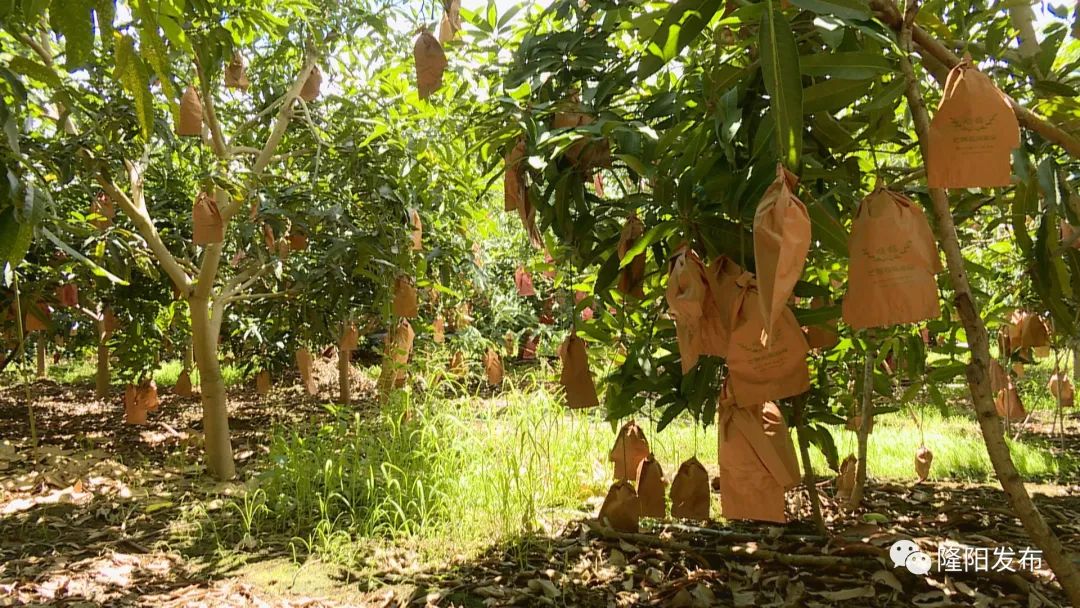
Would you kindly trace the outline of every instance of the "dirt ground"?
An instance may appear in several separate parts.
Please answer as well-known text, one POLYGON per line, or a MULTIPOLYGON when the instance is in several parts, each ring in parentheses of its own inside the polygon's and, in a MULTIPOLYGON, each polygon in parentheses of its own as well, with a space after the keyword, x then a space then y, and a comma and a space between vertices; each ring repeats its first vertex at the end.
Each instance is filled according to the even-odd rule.
MULTIPOLYGON (((146 426, 124 426, 119 394, 104 402, 93 398, 92 389, 40 381, 32 386, 39 447, 30 450, 28 418, 21 388, 0 390, 0 605, 61 606, 572 606, 1065 606, 1044 562, 1012 572, 931 572, 923 577, 893 566, 888 550, 896 540, 910 540, 933 557, 942 545, 1020 552, 1030 544, 999 489, 981 484, 874 484, 860 514, 844 514, 831 501, 830 481, 820 483, 831 536, 819 536, 809 522, 806 496, 790 493, 791 507, 808 517, 785 526, 716 522, 699 525, 647 522, 639 534, 616 533, 587 520, 570 522, 555 535, 515 538, 476 557, 431 569, 419 569, 388 559, 379 574, 364 577, 314 560, 296 562, 286 549, 247 538, 230 552, 195 542, 197 526, 212 526, 230 496, 241 496, 276 423, 301 423, 323 416, 323 406, 290 387, 261 399, 243 390, 232 390, 231 420, 241 481, 218 483, 204 477, 198 459, 201 442, 199 404, 163 393, 160 409, 146 426), (204 505, 193 515, 191 504, 204 505)), ((1040 510, 1068 548, 1080 549, 1080 487, 1075 479, 1056 485, 1031 486, 1040 510)), ((1057 446, 1042 423, 1033 426, 1033 438, 1057 446)), ((1066 437, 1066 449, 1075 449, 1080 441, 1075 435, 1066 437)))

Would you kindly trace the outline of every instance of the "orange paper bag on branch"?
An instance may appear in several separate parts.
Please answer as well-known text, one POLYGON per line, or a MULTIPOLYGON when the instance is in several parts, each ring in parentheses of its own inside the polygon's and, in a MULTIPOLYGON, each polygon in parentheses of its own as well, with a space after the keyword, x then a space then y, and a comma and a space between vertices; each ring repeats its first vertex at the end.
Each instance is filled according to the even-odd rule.
MULTIPOLYGON (((834 319, 823 323, 810 325, 805 331, 808 346, 813 349, 827 350, 837 345, 839 341, 838 334, 838 322, 834 319)), ((819 309, 831 304, 831 302, 821 297, 814 297, 811 301, 811 310, 819 309)))
MULTIPOLYGON (((622 294, 640 299, 644 297, 643 287, 646 265, 646 256, 643 252, 638 254, 627 264, 620 269, 618 284, 617 288, 622 294)), ((619 261, 623 261, 627 254, 642 237, 645 230, 643 223, 635 213, 627 219, 622 228, 617 248, 619 261)))
POLYGON ((312 353, 306 348, 302 347, 296 351, 295 357, 302 383, 307 394, 314 395, 317 393, 317 387, 314 379, 313 372, 314 361, 312 353))
POLYGON ((528 272, 524 267, 520 266, 515 271, 514 278, 518 295, 522 297, 531 297, 537 295, 531 277, 528 272))
POLYGON ((354 323, 350 322, 345 325, 339 342, 339 349, 343 351, 352 351, 357 348, 359 337, 358 327, 354 323))
POLYGON ((499 386, 502 382, 504 374, 504 369, 502 360, 499 354, 494 349, 488 348, 483 357, 483 365, 487 383, 492 386, 499 386))
POLYGON ((740 291, 733 308, 731 325, 732 329, 727 361, 731 392, 739 406, 746 407, 794 396, 810 389, 809 374, 806 358, 809 349, 801 329, 792 312, 786 305, 781 309, 773 328, 771 346, 764 345, 764 319, 755 282, 750 273, 744 273, 735 281, 740 291))
POLYGON ((136 399, 140 407, 147 412, 157 410, 159 406, 159 400, 156 382, 152 379, 144 379, 138 386, 136 390, 136 399))
POLYGON ((100 216, 99 218, 91 221, 94 226, 102 231, 112 225, 112 221, 115 217, 115 207, 110 197, 104 192, 99 192, 91 203, 90 214, 100 216))
POLYGON ((265 395, 270 392, 272 383, 269 371, 264 369, 258 372, 255 379, 256 389, 256 393, 259 395, 265 395))
POLYGON ((965 55, 964 59, 950 71, 944 89, 941 101, 930 125, 927 160, 927 182, 931 188, 976 188, 1009 186, 1011 181, 1011 152, 1020 145, 1019 126, 1010 100, 998 89, 990 78, 975 67, 969 55, 965 55))
POLYGON ((1038 315, 1027 311, 1017 310, 1010 316, 1009 339, 1010 344, 1013 349, 1044 348, 1051 345, 1049 328, 1044 320, 1038 315))
POLYGON ((190 374, 188 370, 182 370, 179 375, 173 390, 174 394, 182 398, 191 398, 193 393, 193 388, 190 374))
POLYGON ((425 30, 419 34, 414 45, 414 57, 416 66, 417 84, 420 99, 426 99, 441 87, 444 72, 448 64, 447 59, 440 43, 431 33, 425 30))
POLYGON ((842 306, 842 314, 845 322, 855 329, 890 326, 938 318, 940 314, 936 275, 942 268, 932 231, 921 209, 901 194, 878 188, 862 200, 853 223, 849 243, 849 285, 842 306))
POLYGON ((411 227, 410 237, 411 241, 411 247, 412 251, 421 251, 423 248, 423 231, 422 222, 419 213, 416 209, 409 209, 408 213, 411 227))
POLYGON ((443 4, 444 12, 440 22, 438 37, 438 41, 443 44, 453 39, 455 35, 462 28, 462 22, 460 14, 460 0, 444 0, 443 4))
POLYGON ((396 278, 394 286, 393 308, 393 312, 395 316, 406 318, 415 318, 418 314, 418 302, 417 291, 412 278, 407 276, 401 275, 396 278))
POLYGON ((666 517, 666 483, 664 479, 662 467, 651 453, 638 465, 636 480, 636 487, 641 509, 641 516, 662 519, 666 517))
POLYGON ((60 306, 65 307, 78 307, 79 303, 78 294, 78 288, 76 284, 72 283, 68 283, 59 287, 56 292, 56 298, 60 306))
POLYGON ((778 407, 772 402, 740 408, 731 396, 722 394, 718 406, 719 476, 722 512, 725 519, 745 519, 786 523, 785 492, 798 484, 800 479, 797 459, 784 418, 778 407))
POLYGON ((526 156, 527 148, 525 138, 520 136, 504 158, 504 211, 517 211, 527 200, 527 190, 526 173, 524 163, 526 156))
POLYGON ((731 334, 731 321, 735 304, 738 300, 741 292, 736 280, 744 273, 742 269, 737 263, 722 255, 705 269, 707 292, 702 308, 701 339, 701 354, 714 356, 727 357, 731 334))
POLYGON ((933 453, 924 444, 917 449, 915 456, 915 469, 919 483, 925 482, 929 476, 930 471, 933 459, 933 453))
POLYGON ((560 383, 564 390, 568 407, 575 409, 594 407, 599 405, 596 389, 590 373, 585 342, 578 336, 570 334, 559 347, 558 351, 562 364, 560 376, 560 383))
POLYGON ((182 136, 202 136, 203 106, 199 95, 195 87, 189 85, 185 91, 180 101, 179 118, 177 129, 177 135, 182 136))
POLYGON ((681 465, 671 484, 670 495, 672 517, 685 519, 706 520, 710 518, 710 486, 708 473, 703 465, 695 457, 691 457, 681 465))
POLYGON ((676 253, 671 266, 666 293, 666 300, 671 314, 675 322, 682 371, 685 375, 696 366, 703 349, 702 324, 708 288, 704 265, 695 253, 687 247, 676 253))
POLYGON ((849 455, 841 462, 836 480, 837 497, 841 500, 846 501, 851 497, 855 484, 855 480, 858 464, 858 459, 853 455, 849 455))
MULTIPOLYGON (((611 155, 609 142, 604 137, 596 138, 591 134, 580 134, 578 139, 566 149, 564 156, 575 169, 579 171, 586 180, 592 180, 594 168, 611 167, 611 155)), ((596 119, 592 116, 579 111, 580 99, 578 93, 574 92, 568 100, 568 104, 574 108, 571 110, 559 112, 552 118, 551 125, 552 129, 578 129, 595 123, 596 119)))
POLYGON ((135 386, 130 384, 125 387, 124 396, 125 424, 140 425, 146 424, 147 420, 147 410, 144 402, 140 401, 137 396, 137 390, 135 386))
POLYGON ((321 85, 323 80, 323 76, 321 70, 318 65, 314 65, 303 85, 299 95, 304 101, 309 103, 314 101, 321 94, 321 85))
POLYGON ((636 477, 637 470, 640 463, 649 456, 650 450, 648 442, 642 429, 632 420, 623 425, 609 454, 609 459, 614 465, 614 476, 615 480, 633 481, 636 477))
POLYGON ((378 384, 378 388, 380 399, 386 399, 393 388, 404 386, 407 378, 407 366, 415 338, 415 332, 406 318, 401 318, 391 334, 387 336, 382 367, 378 384))
POLYGON ((250 82, 246 74, 246 65, 243 57, 238 51, 233 54, 230 62, 226 67, 224 71, 224 83, 227 88, 235 88, 245 91, 250 87, 250 82))
POLYGON ((206 245, 224 242, 224 223, 217 200, 207 192, 203 191, 198 194, 194 202, 192 214, 193 218, 193 243, 197 245, 206 245))
POLYGON ((1052 374, 1048 383, 1048 389, 1057 403, 1064 407, 1073 407, 1075 403, 1075 397, 1074 386, 1066 373, 1058 369, 1052 374))
POLYGON ((997 392, 995 398, 995 408, 999 417, 1014 420, 1022 420, 1026 418, 1027 414, 1022 402, 1015 384, 1010 379, 1006 386, 997 392))
POLYGON ((433 323, 432 335, 433 341, 437 344, 442 344, 445 340, 445 322, 444 318, 441 314, 437 315, 433 323))
POLYGON ((621 532, 637 532, 641 513, 640 501, 632 484, 626 481, 618 481, 611 486, 600 509, 598 517, 601 523, 621 532))
POLYGON ((784 310, 805 265, 811 237, 811 225, 806 207, 796 195, 797 177, 778 163, 776 179, 767 189, 756 209, 753 227, 754 251, 759 298, 766 334, 766 344, 771 343, 773 327, 784 310))

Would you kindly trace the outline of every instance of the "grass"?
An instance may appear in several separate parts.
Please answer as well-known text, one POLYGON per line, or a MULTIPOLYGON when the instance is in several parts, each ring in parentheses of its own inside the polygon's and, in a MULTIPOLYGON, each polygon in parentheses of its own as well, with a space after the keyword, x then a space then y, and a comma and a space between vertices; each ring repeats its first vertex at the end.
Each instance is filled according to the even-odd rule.
MULTIPOLYGON (((96 360, 90 357, 68 358, 55 365, 50 365, 48 369, 48 377, 62 384, 93 384, 96 373, 96 360)), ((153 375, 155 382, 161 387, 169 387, 174 386, 182 369, 182 364, 179 360, 163 361, 153 375)), ((239 386, 246 380, 238 367, 225 364, 222 368, 222 375, 227 387, 239 386)), ((123 383, 114 373, 111 378, 111 385, 120 387, 123 383)), ((192 374, 193 383, 198 385, 198 371, 194 370, 192 374)))

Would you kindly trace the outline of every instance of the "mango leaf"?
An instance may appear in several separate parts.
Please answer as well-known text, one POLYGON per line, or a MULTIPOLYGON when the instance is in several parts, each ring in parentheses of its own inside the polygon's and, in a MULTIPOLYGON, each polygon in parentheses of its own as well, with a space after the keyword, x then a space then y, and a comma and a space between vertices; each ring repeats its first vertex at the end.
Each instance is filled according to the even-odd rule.
POLYGON ((811 222, 813 238, 826 248, 844 257, 848 256, 848 234, 832 210, 822 203, 819 198, 810 202, 807 209, 811 222))
POLYGON ((646 55, 642 58, 638 72, 638 78, 643 79, 653 74, 681 52, 691 41, 699 35, 723 3, 721 0, 681 0, 668 9, 667 13, 656 32, 651 36, 646 46, 646 55))
POLYGON ((816 83, 806 88, 803 92, 804 112, 811 113, 822 111, 833 111, 846 107, 867 93, 870 88, 870 80, 853 80, 832 79, 816 83))
POLYGON ((39 81, 54 87, 61 87, 61 80, 54 70, 42 64, 19 55, 13 55, 10 60, 8 67, 14 72, 39 81))
POLYGON ((778 10, 769 10, 763 15, 760 30, 760 62, 766 88, 770 97, 770 104, 775 121, 779 154, 790 170, 798 172, 803 140, 803 93, 801 85, 800 59, 791 26, 778 10))
POLYGON ((169 61, 165 45, 159 31, 158 23, 149 2, 140 2, 139 11, 141 19, 140 38, 142 56, 157 75, 162 87, 162 91, 168 102, 169 110, 173 117, 174 123, 179 121, 179 114, 178 93, 173 84, 169 61))
POLYGON ((866 52, 841 52, 837 53, 815 53, 800 58, 802 74, 817 76, 827 76, 834 78, 859 80, 872 78, 878 75, 895 71, 891 62, 881 54, 866 52))
POLYGON ((12 267, 18 265, 26 254, 32 241, 33 227, 29 222, 20 222, 15 216, 15 207, 9 207, 0 213, 0 262, 10 263, 12 267))
POLYGON ((132 36, 116 34, 114 58, 115 64, 115 76, 134 99, 137 118, 144 138, 149 138, 153 128, 153 102, 149 86, 149 76, 145 65, 135 50, 132 36))
POLYGON ((92 56, 94 39, 94 25, 93 14, 94 2, 90 0, 66 0, 61 3, 54 4, 49 12, 50 24, 54 31, 63 36, 65 44, 64 49, 66 67, 70 72, 86 66, 92 56))
POLYGON ((872 15, 868 2, 861 0, 790 0, 791 4, 818 14, 833 15, 842 18, 861 20, 869 20, 872 15))
POLYGON ((41 231, 44 236, 62 250, 75 259, 89 267, 92 273, 96 276, 104 278, 115 284, 125 286, 130 284, 126 281, 111 273, 80 253, 46 228, 42 228, 41 231))
POLYGON ((677 221, 672 220, 668 220, 653 226, 628 250, 626 254, 620 262, 619 270, 629 265, 637 255, 643 253, 650 244, 664 239, 674 233, 677 229, 679 225, 677 221))

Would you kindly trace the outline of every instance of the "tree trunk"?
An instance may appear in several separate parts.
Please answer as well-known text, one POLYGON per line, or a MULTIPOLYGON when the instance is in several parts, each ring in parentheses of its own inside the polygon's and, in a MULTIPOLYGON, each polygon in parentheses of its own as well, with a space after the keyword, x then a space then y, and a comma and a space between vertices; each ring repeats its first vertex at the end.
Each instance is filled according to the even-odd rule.
POLYGON ((350 404, 351 400, 351 351, 345 348, 339 347, 338 352, 339 384, 339 403, 346 405, 350 404))
POLYGON ((194 363, 194 357, 191 339, 189 339, 184 346, 183 353, 182 366, 183 370, 189 372, 193 369, 194 363))
POLYGON ((809 442, 805 430, 806 423, 805 418, 805 407, 806 395, 796 398, 794 405, 794 419, 803 471, 803 483, 808 493, 811 507, 811 511, 815 526, 819 533, 828 537, 828 530, 825 524, 822 513, 820 499, 817 489, 817 478, 810 459, 809 442))
POLYGON ((847 507, 853 510, 859 507, 864 494, 867 475, 868 443, 870 430, 873 423, 873 378, 876 355, 873 346, 874 341, 872 334, 867 334, 865 359, 862 383, 863 390, 860 407, 859 424, 857 429, 858 451, 855 483, 847 507))
POLYGON ((218 332, 210 317, 209 298, 193 296, 189 299, 191 312, 194 358, 200 374, 200 380, 207 468, 211 475, 220 480, 227 480, 236 476, 229 429, 226 392, 218 357, 218 332))
POLYGON ((1074 340, 1072 344, 1072 356, 1073 360, 1072 367, 1072 372, 1074 385, 1080 385, 1080 340, 1074 340))
POLYGON ((39 333, 36 343, 36 371, 38 379, 46 379, 48 367, 47 362, 46 341, 43 333, 39 333))
MULTIPOLYGON (((982 319, 964 267, 964 262, 946 192, 939 188, 930 188, 931 214, 934 218, 938 237, 946 256, 949 281, 955 293, 955 305, 965 330, 972 357, 967 367, 967 378, 977 418, 992 465, 1013 511, 1034 543, 1038 546, 1072 605, 1080 607, 1080 572, 1034 504, 1012 460, 994 404, 988 373, 990 359, 988 334, 982 319)), ((904 17, 900 37, 900 65, 907 80, 906 95, 911 112, 922 155, 926 160, 929 132, 929 119, 918 81, 908 55, 911 49, 911 31, 918 5, 912 1, 904 17)))
POLYGON ((109 393, 111 377, 110 376, 110 353, 108 345, 108 335, 105 331, 104 326, 104 321, 98 321, 97 367, 95 377, 95 393, 98 399, 104 399, 108 397, 109 393))

